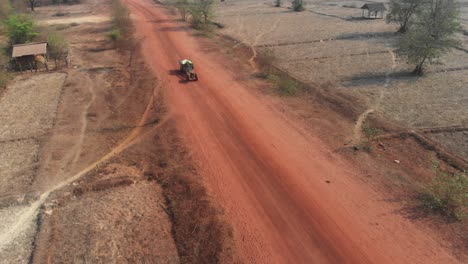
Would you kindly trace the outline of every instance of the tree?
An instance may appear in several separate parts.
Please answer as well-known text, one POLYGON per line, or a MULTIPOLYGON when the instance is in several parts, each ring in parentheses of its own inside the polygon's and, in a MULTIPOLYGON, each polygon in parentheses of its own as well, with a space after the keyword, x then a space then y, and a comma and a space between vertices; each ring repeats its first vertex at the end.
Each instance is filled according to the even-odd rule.
POLYGON ((34 8, 38 1, 39 0, 27 0, 29 4, 29 6, 32 12, 33 11, 34 13, 35 9, 34 8))
POLYGON ((56 33, 50 33, 47 37, 48 54, 49 58, 54 60, 57 65, 57 60, 59 60, 65 58, 68 53, 68 44, 64 37, 63 36, 56 33))
POLYGON ((213 10, 214 0, 195 0, 194 2, 189 5, 189 11, 192 17, 192 25, 196 28, 201 28, 209 24, 210 21, 213 15, 213 10))
POLYGON ((282 0, 275 0, 275 7, 281 7, 282 3, 282 0))
POLYGON ((20 44, 30 42, 39 35, 35 22, 28 16, 24 14, 17 14, 13 15, 10 15, 5 22, 5 26, 4 28, 5 32, 9 39, 9 43, 12 45, 16 44, 20 44))
POLYGON ((458 7, 454 0, 429 0, 423 11, 416 17, 414 24, 398 41, 397 46, 397 53, 401 56, 406 57, 408 62, 416 65, 414 72, 419 75, 423 75, 423 67, 425 62, 433 63, 453 48, 459 46, 460 44, 456 37, 456 33, 461 30, 458 7))
POLYGON ((187 18, 187 10, 189 7, 189 5, 188 0, 177 0, 174 4, 175 6, 179 11, 183 20, 185 21, 187 18))
POLYGON ((427 1, 425 0, 391 0, 389 4, 389 12, 386 17, 387 23, 398 23, 400 27, 398 31, 400 33, 405 33, 410 25, 413 19, 417 13, 421 11, 422 8, 427 1))
POLYGON ((297 12, 300 12, 306 9, 304 7, 303 4, 303 0, 292 0, 292 9, 297 12))

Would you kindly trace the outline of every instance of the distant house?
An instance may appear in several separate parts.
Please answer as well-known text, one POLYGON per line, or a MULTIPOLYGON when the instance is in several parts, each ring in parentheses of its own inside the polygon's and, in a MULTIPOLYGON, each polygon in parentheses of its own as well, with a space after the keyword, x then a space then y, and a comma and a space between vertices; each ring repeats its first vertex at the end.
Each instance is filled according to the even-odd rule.
POLYGON ((31 43, 14 45, 12 52, 12 57, 15 63, 16 69, 22 71, 28 69, 32 71, 33 69, 37 70, 39 65, 42 64, 47 68, 46 60, 47 56, 47 42, 42 42, 40 43, 31 43))
POLYGON ((365 10, 367 10, 367 18, 379 18, 379 15, 377 14, 381 13, 380 18, 383 18, 384 12, 387 10, 384 4, 382 3, 366 3, 361 7, 362 11, 362 17, 365 17, 365 10))

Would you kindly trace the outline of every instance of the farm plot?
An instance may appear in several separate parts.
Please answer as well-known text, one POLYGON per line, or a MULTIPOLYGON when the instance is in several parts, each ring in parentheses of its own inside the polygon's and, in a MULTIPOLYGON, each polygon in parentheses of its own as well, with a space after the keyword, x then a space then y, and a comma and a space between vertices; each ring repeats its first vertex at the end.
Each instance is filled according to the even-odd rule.
POLYGON ((58 104, 63 83, 66 77, 65 73, 53 73, 49 74, 19 77, 13 83, 6 91, 0 102, 0 140, 4 141, 38 136, 44 133, 52 127, 54 121, 56 108, 58 104))
MULTIPOLYGON (((437 127, 468 126, 468 53, 466 49, 468 41, 468 35, 459 34, 460 39, 464 45, 462 49, 454 50, 441 59, 438 64, 427 66, 427 75, 423 77, 415 77, 410 74, 414 66, 408 65, 394 54, 394 44, 397 37, 396 26, 387 24, 381 19, 361 19, 361 7, 365 1, 312 1, 306 1, 307 11, 298 13, 286 8, 289 3, 284 3, 284 8, 274 8, 271 3, 256 1, 232 1, 218 6, 218 21, 226 26, 220 32, 239 40, 258 53, 269 51, 274 55, 274 64, 295 77, 318 88, 322 87, 358 98, 371 111, 411 129, 417 129, 437 127)), ((453 143, 466 140, 466 134, 458 133, 448 136, 440 132, 436 138, 442 145, 452 149, 453 143)), ((468 27, 468 1, 461 1, 461 18, 466 31, 468 27)))
POLYGON ((252 46, 273 45, 271 46, 308 42, 313 42, 339 38, 356 38, 365 37, 369 35, 388 34, 393 32, 393 27, 386 24, 382 21, 364 20, 349 21, 345 19, 320 15, 308 11, 299 13, 291 11, 285 8, 278 8, 272 7, 270 3, 256 2, 260 4, 253 5, 254 2, 241 2, 237 5, 233 5, 226 6, 222 4, 218 6, 218 21, 227 26, 221 31, 252 46), (354 35, 345 35, 350 33, 354 35))
POLYGON ((21 140, 23 141, 0 142, 0 149, 2 150, 0 153, 0 197, 5 196, 20 195, 27 192, 34 179, 35 171, 38 165, 37 162, 37 156, 39 148, 38 142, 34 140, 21 140))

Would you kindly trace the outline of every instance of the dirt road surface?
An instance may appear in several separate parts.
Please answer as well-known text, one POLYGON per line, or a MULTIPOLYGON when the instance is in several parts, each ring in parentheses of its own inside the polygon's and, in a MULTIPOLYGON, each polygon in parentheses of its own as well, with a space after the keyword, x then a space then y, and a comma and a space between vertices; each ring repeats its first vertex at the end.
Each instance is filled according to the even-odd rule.
POLYGON ((358 180, 357 171, 353 166, 335 156, 320 140, 300 132, 297 125, 288 121, 283 113, 272 108, 267 99, 255 95, 247 89, 247 81, 238 80, 236 72, 229 68, 229 59, 216 52, 205 51, 190 30, 170 9, 147 0, 126 0, 134 20, 138 37, 142 39, 142 48, 148 63, 166 86, 172 115, 175 119, 182 134, 193 151, 193 155, 212 195, 225 208, 227 220, 233 224, 237 258, 247 263, 457 263, 456 259, 427 233, 397 213, 398 205, 385 200, 384 196, 358 180), (178 59, 191 58, 200 77, 198 82, 185 83, 176 73, 178 59))

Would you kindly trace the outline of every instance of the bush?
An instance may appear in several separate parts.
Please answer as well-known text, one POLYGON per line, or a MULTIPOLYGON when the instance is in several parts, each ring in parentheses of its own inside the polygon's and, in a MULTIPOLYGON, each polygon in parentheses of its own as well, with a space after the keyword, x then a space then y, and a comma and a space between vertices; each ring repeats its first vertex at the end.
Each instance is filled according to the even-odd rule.
POLYGON ((214 29, 212 24, 211 20, 214 14, 214 0, 196 0, 187 5, 188 11, 191 15, 191 19, 190 21, 192 25, 195 29, 208 30, 214 29))
POLYGON ((112 9, 113 19, 114 29, 118 29, 119 30, 121 35, 123 34, 127 34, 130 30, 131 26, 131 21, 129 15, 129 11, 126 6, 122 4, 120 0, 113 0, 112 5, 112 9))
POLYGON ((39 35, 36 23, 32 19, 32 18, 24 14, 15 14, 9 16, 7 20, 4 23, 5 27, 4 28, 6 35, 8 36, 10 45, 20 44, 30 42, 39 35))
POLYGON ((297 12, 300 12, 305 10, 303 3, 303 0, 293 0, 292 3, 292 9, 297 12))
POLYGON ((362 127, 362 131, 366 137, 368 142, 370 142, 374 140, 376 136, 380 135, 381 134, 381 130, 377 128, 375 128, 371 126, 367 123, 364 123, 362 127))
POLYGON ((258 53, 256 59, 257 63, 261 70, 267 74, 271 73, 273 69, 273 65, 276 59, 276 57, 272 49, 267 49, 263 51, 258 53))
POLYGON ((452 174, 442 171, 437 164, 435 167, 436 175, 423 194, 422 193, 421 200, 424 207, 436 212, 438 212, 448 217, 458 220, 464 220, 468 215, 468 176, 466 171, 452 174))
POLYGON ((295 95, 299 90, 301 86, 300 85, 297 81, 284 74, 269 74, 268 78, 275 86, 276 90, 282 95, 289 96, 295 95))
POLYGON ((56 60, 63 58, 68 54, 68 44, 64 37, 62 35, 55 33, 51 33, 47 35, 48 50, 48 54, 51 59, 56 60))
POLYGON ((121 33, 119 29, 114 29, 108 33, 108 35, 109 39, 115 42, 121 38, 121 33))

